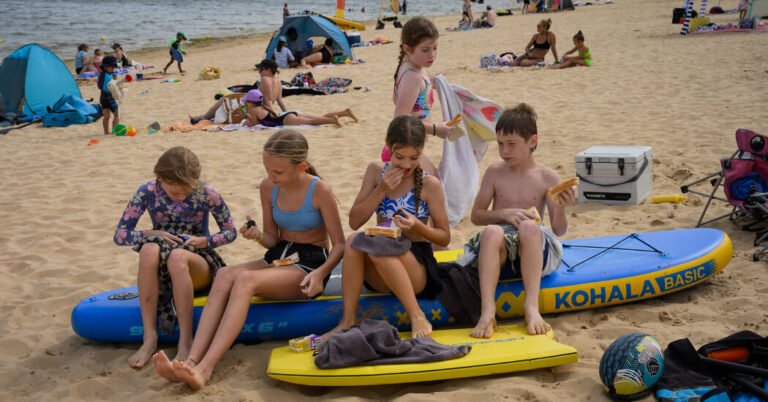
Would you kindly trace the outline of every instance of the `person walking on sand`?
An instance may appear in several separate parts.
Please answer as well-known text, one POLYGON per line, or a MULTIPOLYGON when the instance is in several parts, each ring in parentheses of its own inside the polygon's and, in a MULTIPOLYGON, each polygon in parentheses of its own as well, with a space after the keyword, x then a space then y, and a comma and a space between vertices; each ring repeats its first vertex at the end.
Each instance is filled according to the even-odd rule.
POLYGON ((169 51, 171 59, 170 60, 163 70, 164 75, 167 71, 167 70, 175 60, 178 63, 179 73, 184 74, 181 63, 183 62, 183 54, 186 54, 182 46, 182 41, 187 40, 187 38, 183 32, 177 32, 175 40, 170 43, 170 49, 169 51))

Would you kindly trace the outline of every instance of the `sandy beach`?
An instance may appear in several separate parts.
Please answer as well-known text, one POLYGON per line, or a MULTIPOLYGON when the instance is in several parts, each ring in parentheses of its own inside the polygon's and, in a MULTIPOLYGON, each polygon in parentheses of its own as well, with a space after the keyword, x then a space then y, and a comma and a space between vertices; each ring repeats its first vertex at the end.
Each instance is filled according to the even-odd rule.
MULTIPOLYGON (((606 399, 597 371, 602 353, 614 339, 629 332, 643 332, 655 336, 662 345, 688 336, 697 347, 745 328, 768 334, 767 262, 751 262, 753 235, 724 220, 710 225, 731 235, 736 253, 724 273, 698 287, 656 299, 614 307, 547 316, 560 341, 578 349, 580 362, 552 369, 441 382, 357 388, 315 388, 291 385, 270 379, 265 372, 270 350, 286 342, 270 342, 254 345, 236 344, 220 363, 209 386, 196 394, 184 385, 169 385, 149 367, 137 372, 125 360, 139 345, 100 344, 77 337, 70 325, 71 308, 90 294, 135 284, 138 255, 127 247, 115 247, 111 237, 127 201, 139 185, 152 178, 152 166, 163 151, 175 145, 186 145, 201 158, 204 179, 220 190, 239 225, 248 213, 261 218, 257 185, 264 176, 260 150, 272 131, 162 133, 148 135, 145 127, 155 120, 165 127, 207 110, 216 91, 231 85, 252 83, 259 77, 253 66, 263 56, 268 36, 210 41, 189 46, 180 83, 131 82, 121 121, 141 129, 137 137, 102 136, 100 123, 62 128, 27 127, 0 137, 0 176, 5 187, 0 197, 1 247, 0 312, 0 400, 254 400, 277 401, 323 399, 420 401, 431 400, 585 401, 606 399), (197 73, 208 65, 222 68, 221 80, 197 81, 197 73), (98 138, 99 144, 86 146, 91 138, 98 138)), ((735 152, 735 130, 743 127, 768 135, 768 34, 679 35, 680 25, 670 24, 672 8, 682 6, 679 0, 616 0, 614 5, 581 7, 569 12, 500 17, 496 29, 446 33, 445 28, 456 25, 457 15, 433 18, 442 33, 438 59, 430 73, 443 72, 448 79, 504 106, 526 101, 537 109, 540 143, 535 157, 567 177, 575 175, 574 154, 593 145, 645 145, 653 147, 653 194, 677 194, 681 184, 719 169, 719 159, 735 152), (551 18, 560 56, 572 47, 571 36, 581 29, 593 53, 594 67, 559 70, 483 70, 478 67, 481 55, 523 50, 541 18, 551 18)), ((338 197, 343 223, 361 184, 365 165, 378 157, 394 107, 391 98, 400 31, 388 24, 386 30, 362 32, 364 41, 386 34, 394 44, 354 49, 362 64, 311 70, 317 80, 339 76, 352 79, 352 85, 372 88, 327 96, 293 96, 284 98, 289 108, 316 115, 351 106, 361 119, 359 124, 303 130, 310 143, 310 159, 338 197)), ((704 198, 692 196, 686 203, 627 206, 580 204, 570 209, 567 239, 696 226, 704 198)), ((262 257, 263 249, 241 238, 218 251, 230 265, 262 257)), ((132 57, 161 70, 169 58, 166 48, 132 53, 132 57)), ((451 248, 458 248, 479 229, 466 219, 452 231, 451 248)), ((84 99, 99 98, 95 81, 80 83, 84 99)), ((426 152, 434 162, 440 161, 442 142, 430 140, 426 152)), ((494 144, 480 165, 482 171, 499 158, 494 144)), ((738 14, 712 15, 715 22, 735 22, 738 14)), ((722 0, 723 9, 736 9, 737 0, 722 0)), ((281 78, 288 81, 297 70, 282 71, 281 78)), ((720 203, 711 214, 727 212, 720 203)))

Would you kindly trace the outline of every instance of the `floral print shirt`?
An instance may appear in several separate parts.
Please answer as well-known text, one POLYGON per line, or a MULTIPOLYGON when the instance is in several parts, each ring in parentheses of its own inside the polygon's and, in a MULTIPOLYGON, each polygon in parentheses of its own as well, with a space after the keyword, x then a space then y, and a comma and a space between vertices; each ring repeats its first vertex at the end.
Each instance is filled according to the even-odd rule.
POLYGON ((155 179, 140 186, 129 202, 118 224, 113 241, 118 245, 132 246, 145 237, 142 231, 134 230, 143 212, 148 211, 154 230, 163 230, 170 226, 179 225, 189 228, 189 233, 177 233, 178 236, 183 234, 206 237, 210 248, 215 248, 230 243, 235 240, 237 235, 235 226, 229 210, 219 192, 212 186, 203 182, 182 201, 175 201, 165 192, 155 179), (220 230, 217 234, 210 235, 208 227, 209 211, 214 216, 220 230))

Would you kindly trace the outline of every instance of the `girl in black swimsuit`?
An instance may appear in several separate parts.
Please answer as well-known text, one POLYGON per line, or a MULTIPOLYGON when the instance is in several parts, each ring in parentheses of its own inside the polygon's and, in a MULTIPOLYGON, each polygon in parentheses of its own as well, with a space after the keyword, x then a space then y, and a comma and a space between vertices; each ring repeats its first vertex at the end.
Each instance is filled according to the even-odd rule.
POLYGON ((333 54, 333 47, 332 49, 333 41, 331 38, 327 38, 324 43, 320 50, 302 59, 301 62, 302 67, 313 67, 319 64, 329 64, 332 62, 333 54))
POLYGON ((279 115, 270 108, 262 104, 263 95, 257 88, 250 91, 240 100, 247 105, 248 109, 246 117, 245 125, 251 127, 257 125, 261 125, 267 127, 278 127, 286 125, 315 125, 334 124, 341 127, 341 117, 348 117, 358 122, 356 115, 348 108, 341 111, 328 113, 322 116, 301 115, 296 112, 289 112, 279 115))
POLYGON ((556 63, 558 59, 556 48, 556 39, 555 34, 549 31, 551 24, 551 19, 545 20, 541 20, 537 26, 537 34, 533 35, 529 43, 526 45, 525 54, 519 57, 512 62, 511 66, 519 66, 526 67, 531 66, 542 62, 551 47, 556 63))

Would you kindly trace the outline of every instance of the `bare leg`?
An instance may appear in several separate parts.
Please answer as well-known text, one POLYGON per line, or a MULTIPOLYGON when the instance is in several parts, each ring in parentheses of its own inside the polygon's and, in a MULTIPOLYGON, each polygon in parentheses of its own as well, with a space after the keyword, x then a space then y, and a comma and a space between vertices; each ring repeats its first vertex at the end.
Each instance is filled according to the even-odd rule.
POLYGON ((519 65, 522 67, 529 67, 537 64, 543 60, 544 59, 537 59, 525 58, 527 59, 521 61, 519 65))
POLYGON ((520 241, 519 250, 519 255, 521 263, 521 271, 525 293, 524 304, 525 318, 529 334, 534 335, 547 333, 551 328, 543 319, 539 311, 539 293, 542 274, 543 256, 542 241, 543 243, 543 236, 537 223, 533 221, 524 221, 519 226, 520 241))
POLYGON ((334 112, 324 114, 323 117, 348 117, 352 118, 355 122, 359 122, 358 118, 350 108, 346 109, 342 111, 334 112))
POLYGON ((191 388, 197 390, 203 388, 210 379, 214 369, 224 354, 231 346, 242 329, 245 322, 250 304, 251 297, 255 295, 275 299, 298 299, 303 297, 299 285, 306 275, 303 271, 294 266, 272 268, 268 270, 240 271, 235 279, 229 299, 220 324, 208 350, 196 366, 192 367, 179 361, 173 361, 176 376, 187 382, 191 388))
POLYGON ((159 257, 160 247, 156 244, 149 243, 144 245, 141 249, 139 255, 139 266, 137 282, 138 282, 139 298, 143 329, 143 343, 139 350, 129 357, 128 361, 131 367, 138 369, 142 368, 150 358, 157 348, 158 336, 156 327, 159 286, 158 272, 159 266, 159 257))
POLYGON ((343 315, 341 320, 337 327, 322 336, 327 339, 330 335, 341 330, 351 328, 356 322, 358 302, 362 289, 365 278, 366 265, 368 261, 367 256, 364 252, 350 247, 350 245, 355 236, 360 235, 359 231, 349 236, 345 244, 344 258, 342 261, 342 289, 343 315))
POLYGON ((114 131, 115 126, 119 124, 120 120, 120 116, 119 109, 118 110, 113 112, 114 115, 112 123, 112 131, 114 131))
POLYGON ((185 73, 182 68, 181 63, 182 62, 177 62, 179 71, 182 75, 185 73))
POLYGON ((334 124, 338 126, 342 126, 338 116, 325 117, 325 116, 297 115, 290 114, 285 117, 284 121, 285 125, 317 125, 334 124))
POLYGON ((254 269, 263 269, 266 265, 260 260, 236 266, 221 268, 218 272, 214 281, 206 303, 201 316, 186 363, 193 366, 203 358, 220 324, 221 319, 230 296, 230 294, 234 281, 238 273, 245 270, 254 269))
POLYGON ((216 111, 220 108, 226 98, 222 97, 214 103, 214 105, 210 108, 203 114, 198 116, 192 117, 194 116, 189 115, 190 120, 192 124, 196 124, 200 120, 212 120, 215 116, 216 111))
POLYGON ((409 252, 399 257, 386 257, 368 256, 373 262, 376 270, 386 285, 397 297, 410 317, 412 330, 412 337, 417 338, 431 335, 432 327, 418 304, 416 293, 421 292, 426 285, 427 275, 425 267, 420 265, 412 253, 409 252))
POLYGON ((478 257, 478 266, 479 282, 481 297, 481 315, 474 329, 471 331, 470 336, 477 338, 491 338, 496 325, 496 304, 495 299, 496 289, 500 274, 501 266, 501 261, 507 260, 507 253, 504 241, 504 233, 502 228, 497 225, 489 225, 483 231, 481 235, 480 246, 478 257))
POLYGON ((170 60, 164 68, 163 70, 163 74, 165 74, 167 73, 167 69, 172 65, 174 61, 174 60, 172 56, 170 60))
POLYGON ((105 135, 109 135, 112 133, 110 129, 109 121, 111 116, 111 110, 107 109, 103 109, 103 116, 102 120, 103 128, 103 134, 105 135))
POLYGON ((202 256, 183 249, 176 249, 170 252, 167 262, 168 271, 171 277, 173 297, 179 328, 179 338, 178 349, 175 360, 186 360, 192 343, 193 309, 194 290, 208 286, 211 277, 209 265, 202 256))

